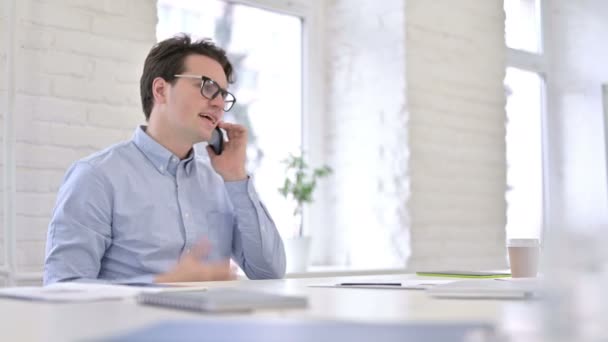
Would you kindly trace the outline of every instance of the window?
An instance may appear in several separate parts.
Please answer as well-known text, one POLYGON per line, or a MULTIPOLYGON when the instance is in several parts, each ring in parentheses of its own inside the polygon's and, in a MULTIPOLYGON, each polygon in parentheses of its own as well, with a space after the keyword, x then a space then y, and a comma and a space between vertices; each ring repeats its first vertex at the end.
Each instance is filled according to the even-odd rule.
POLYGON ((514 238, 539 237, 542 224, 542 189, 542 151, 541 124, 543 96, 543 81, 537 73, 509 67, 506 73, 505 83, 508 93, 506 110, 507 114, 506 135, 507 157, 507 181, 508 189, 506 195, 507 205, 507 235, 514 238))
POLYGON ((157 39, 161 40, 182 32, 189 33, 195 38, 210 38, 226 50, 236 69, 236 82, 230 88, 237 98, 237 105, 225 115, 225 120, 240 123, 248 127, 250 133, 248 151, 248 171, 254 173, 255 186, 261 198, 269 209, 282 236, 289 237, 294 233, 298 223, 293 215, 292 203, 285 200, 277 190, 283 183, 285 166, 281 162, 291 153, 298 153, 302 145, 302 38, 303 20, 299 17, 220 0, 159 0, 158 13, 157 39))
POLYGON ((508 58, 505 82, 507 97, 506 112, 507 116, 506 131, 507 182, 508 188, 506 193, 507 209, 507 219, 506 232, 508 238, 540 238, 544 223, 544 173, 543 169, 544 151, 543 141, 544 133, 543 126, 545 115, 545 93, 546 61, 542 49, 543 44, 542 29, 542 0, 504 0, 504 7, 506 15, 505 28, 505 37, 508 50, 508 58))
POLYGON ((505 30, 506 43, 508 47, 515 49, 536 53, 541 52, 540 7, 540 0, 504 0, 504 7, 506 15, 505 30))

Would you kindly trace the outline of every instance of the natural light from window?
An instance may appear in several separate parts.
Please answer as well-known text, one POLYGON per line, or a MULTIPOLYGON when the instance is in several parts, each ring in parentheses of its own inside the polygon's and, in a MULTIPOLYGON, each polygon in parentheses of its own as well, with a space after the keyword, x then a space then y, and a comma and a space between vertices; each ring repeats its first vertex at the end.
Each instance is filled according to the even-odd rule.
POLYGON ((508 190, 506 194, 507 206, 507 237, 512 238, 536 238, 540 237, 542 222, 543 187, 542 182, 542 141, 541 137, 542 127, 543 79, 536 73, 514 68, 507 68, 505 83, 508 94, 506 110, 507 114, 506 139, 507 153, 507 178, 508 190))
POLYGON ((504 0, 504 8, 506 13, 505 30, 506 43, 508 47, 515 49, 529 51, 527 52, 537 53, 541 52, 540 7, 540 0, 504 0))

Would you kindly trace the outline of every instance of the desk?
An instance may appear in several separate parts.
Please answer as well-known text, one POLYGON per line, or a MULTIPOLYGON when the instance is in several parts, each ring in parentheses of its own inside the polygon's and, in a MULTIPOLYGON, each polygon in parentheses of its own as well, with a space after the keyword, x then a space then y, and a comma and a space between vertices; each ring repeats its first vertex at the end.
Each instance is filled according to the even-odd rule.
MULTIPOLYGON (((328 284, 349 281, 363 281, 384 280, 399 281, 418 278, 410 274, 391 274, 348 277, 294 279, 197 283, 209 287, 237 287, 263 290, 277 293, 307 295, 309 299, 308 309, 273 311, 260 311, 253 314, 222 315, 228 317, 256 316, 261 317, 287 317, 374 322, 439 321, 462 321, 471 320, 495 323, 498 328, 510 336, 526 336, 533 333, 534 322, 528 318, 537 310, 538 303, 533 301, 467 300, 433 299, 420 290, 317 288, 306 287, 311 284, 328 284)), ((0 339, 4 341, 66 341, 96 338, 121 333, 159 321, 170 319, 210 317, 209 315, 156 307, 138 305, 133 299, 87 303, 71 303, 59 304, 0 299, 0 339)), ((520 340, 531 340, 527 337, 520 340)))

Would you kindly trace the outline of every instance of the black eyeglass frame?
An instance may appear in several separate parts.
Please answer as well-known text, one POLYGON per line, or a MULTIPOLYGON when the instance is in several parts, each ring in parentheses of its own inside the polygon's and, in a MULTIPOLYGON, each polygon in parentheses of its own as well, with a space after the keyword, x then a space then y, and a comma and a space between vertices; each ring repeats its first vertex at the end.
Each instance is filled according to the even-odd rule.
POLYGON ((220 93, 224 102, 224 106, 223 111, 227 112, 231 110, 236 102, 236 98, 233 94, 219 86, 217 82, 207 76, 201 75, 177 74, 173 77, 179 78, 183 78, 200 79, 201 83, 200 92, 202 96, 210 100, 215 99, 220 93), (210 96, 205 95, 204 88, 210 84, 214 85, 217 88, 214 93, 210 96))

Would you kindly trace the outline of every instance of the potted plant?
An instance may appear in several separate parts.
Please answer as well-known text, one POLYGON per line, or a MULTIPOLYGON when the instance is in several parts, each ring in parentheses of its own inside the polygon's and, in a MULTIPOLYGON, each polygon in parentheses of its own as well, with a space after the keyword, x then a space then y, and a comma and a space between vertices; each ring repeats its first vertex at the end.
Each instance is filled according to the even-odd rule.
POLYGON ((331 174, 332 169, 327 166, 311 169, 304 159, 304 153, 299 155, 290 154, 283 162, 286 166, 286 177, 281 188, 277 190, 287 199, 292 199, 295 203, 295 208, 293 213, 297 223, 294 236, 292 238, 285 240, 285 245, 287 257, 287 272, 301 272, 305 271, 307 266, 310 246, 310 238, 303 235, 302 212, 305 204, 314 202, 313 194, 316 188, 318 180, 331 174))

